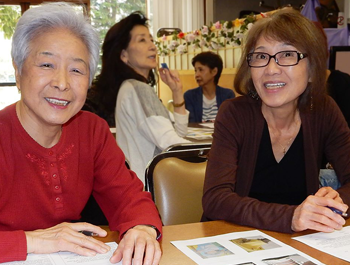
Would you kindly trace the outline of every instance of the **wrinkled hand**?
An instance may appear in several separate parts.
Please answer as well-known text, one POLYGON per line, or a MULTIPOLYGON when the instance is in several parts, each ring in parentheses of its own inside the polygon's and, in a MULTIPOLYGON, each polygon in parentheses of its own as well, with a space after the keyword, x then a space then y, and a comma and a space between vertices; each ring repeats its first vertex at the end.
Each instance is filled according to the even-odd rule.
POLYGON ((292 221, 292 230, 296 232, 302 231, 308 229, 310 229, 322 232, 332 232, 335 230, 340 230, 345 223, 344 218, 340 215, 334 212, 325 206, 333 207, 341 211, 346 212, 348 207, 341 199, 338 192, 329 187, 324 187, 320 189, 315 195, 311 195, 306 198, 301 205, 300 205, 295 209, 292 221))
POLYGON ((27 241, 27 253, 36 253, 40 254, 51 253, 62 251, 67 251, 86 256, 94 256, 98 253, 105 253, 109 251, 110 247, 100 241, 93 238, 94 237, 86 236, 78 231, 84 230, 96 233, 101 237, 108 235, 106 231, 94 225, 86 223, 62 223, 51 228, 25 232, 27 241))
POLYGON ((173 70, 166 69, 164 68, 160 68, 159 71, 160 76, 162 80, 165 84, 169 86, 173 93, 181 93, 182 95, 182 84, 179 77, 179 73, 177 71, 173 70))
POLYGON ((123 238, 118 245, 117 249, 114 253, 110 260, 112 263, 116 263, 123 259, 122 264, 125 265, 132 265, 132 257, 133 259, 133 265, 158 265, 161 257, 161 251, 159 243, 156 239, 157 233, 155 229, 151 227, 142 225, 138 225, 133 228, 128 230, 125 234, 123 238))
MULTIPOLYGON (((316 192, 315 196, 323 197, 332 199, 338 202, 343 204, 343 201, 340 196, 338 192, 330 187, 322 187, 316 192)), ((328 206, 330 206, 329 204, 328 206)))

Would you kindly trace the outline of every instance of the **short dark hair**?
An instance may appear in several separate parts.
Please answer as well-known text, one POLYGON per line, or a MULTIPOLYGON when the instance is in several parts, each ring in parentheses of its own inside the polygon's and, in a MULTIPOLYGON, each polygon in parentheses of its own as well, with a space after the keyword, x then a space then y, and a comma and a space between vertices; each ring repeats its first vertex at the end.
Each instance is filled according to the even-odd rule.
POLYGON ((223 62, 220 56, 219 55, 209 51, 207 52, 203 52, 199 54, 196 55, 192 60, 192 65, 195 66, 195 63, 198 62, 209 67, 211 69, 217 68, 217 73, 215 76, 214 81, 216 85, 218 84, 223 68, 223 62))

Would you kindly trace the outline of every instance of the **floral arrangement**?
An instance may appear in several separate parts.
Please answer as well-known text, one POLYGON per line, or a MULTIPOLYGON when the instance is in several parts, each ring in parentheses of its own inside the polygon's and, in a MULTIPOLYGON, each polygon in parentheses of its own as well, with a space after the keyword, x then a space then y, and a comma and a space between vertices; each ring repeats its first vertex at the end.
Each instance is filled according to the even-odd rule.
MULTIPOLYGON (((209 26, 203 25, 200 30, 196 30, 188 33, 179 32, 175 32, 170 38, 164 35, 155 42, 158 49, 158 54, 161 56, 166 56, 171 54, 171 52, 181 54, 188 53, 188 46, 192 46, 193 49, 201 48, 205 47, 210 50, 217 50, 228 45, 233 46, 240 46, 242 43, 242 39, 252 26, 256 19, 256 15, 249 15, 243 19, 237 19, 233 21, 219 21, 209 26)), ((261 16, 264 17, 267 15, 262 13, 261 16)))

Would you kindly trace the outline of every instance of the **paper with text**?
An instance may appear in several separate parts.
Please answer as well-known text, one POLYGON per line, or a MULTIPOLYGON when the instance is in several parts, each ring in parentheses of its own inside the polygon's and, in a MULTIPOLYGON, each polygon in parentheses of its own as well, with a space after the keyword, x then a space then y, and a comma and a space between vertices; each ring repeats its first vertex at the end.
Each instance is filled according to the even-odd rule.
MULTIPOLYGON (((96 256, 92 257, 81 256, 77 254, 69 252, 61 252, 49 254, 28 254, 26 261, 22 261, 2 263, 8 265, 72 265, 76 264, 83 265, 108 265, 113 264, 109 260, 113 253, 116 249, 118 245, 115 242, 105 243, 111 247, 111 249, 108 253, 104 254, 97 254, 96 256)), ((115 265, 122 265, 122 262, 120 262, 115 265)))
POLYGON ((207 265, 211 264, 220 265, 254 265, 293 264, 318 265, 323 264, 315 259, 297 250, 258 230, 251 230, 253 231, 241 232, 237 232, 210 237, 199 238, 195 239, 170 242, 195 262, 200 265, 207 265))
POLYGON ((350 226, 342 227, 342 230, 331 232, 333 233, 325 233, 321 232, 292 238, 310 246, 326 253, 347 261, 350 262, 350 226))

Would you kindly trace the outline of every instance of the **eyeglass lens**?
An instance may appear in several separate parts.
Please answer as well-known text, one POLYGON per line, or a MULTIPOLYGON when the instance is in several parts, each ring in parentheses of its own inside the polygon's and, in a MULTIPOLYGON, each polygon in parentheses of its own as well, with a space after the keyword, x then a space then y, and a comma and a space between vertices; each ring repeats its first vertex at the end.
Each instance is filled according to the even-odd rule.
POLYGON ((297 51, 283 51, 279 52, 274 55, 270 55, 267 53, 259 53, 261 52, 254 53, 250 53, 248 56, 248 62, 249 66, 256 67, 263 67, 269 64, 271 58, 274 58, 277 64, 281 66, 289 66, 296 65, 299 61, 299 56, 297 51))

